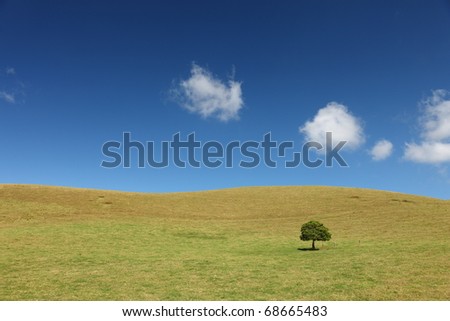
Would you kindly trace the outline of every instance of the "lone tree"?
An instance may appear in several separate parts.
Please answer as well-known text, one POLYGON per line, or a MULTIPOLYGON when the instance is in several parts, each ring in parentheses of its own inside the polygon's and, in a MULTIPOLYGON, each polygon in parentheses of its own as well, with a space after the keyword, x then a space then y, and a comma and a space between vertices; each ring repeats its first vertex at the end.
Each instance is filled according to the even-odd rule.
POLYGON ((326 227, 321 223, 317 221, 310 221, 302 225, 301 229, 300 240, 304 241, 308 241, 312 240, 312 249, 315 250, 315 241, 329 241, 331 238, 331 234, 328 229, 327 227, 326 227))

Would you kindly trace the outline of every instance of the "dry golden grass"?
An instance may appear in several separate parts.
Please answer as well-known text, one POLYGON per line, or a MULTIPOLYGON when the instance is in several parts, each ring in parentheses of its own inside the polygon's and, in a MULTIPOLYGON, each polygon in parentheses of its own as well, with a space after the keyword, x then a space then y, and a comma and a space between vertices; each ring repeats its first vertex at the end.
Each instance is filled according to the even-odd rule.
POLYGON ((189 193, 151 194, 22 185, 0 185, 0 300, 323 300, 450 300, 450 202, 411 195, 363 189, 328 187, 252 187, 189 193), (332 242, 318 244, 321 250, 314 252, 297 250, 311 245, 298 240, 300 226, 308 220, 319 220, 332 231, 332 242))

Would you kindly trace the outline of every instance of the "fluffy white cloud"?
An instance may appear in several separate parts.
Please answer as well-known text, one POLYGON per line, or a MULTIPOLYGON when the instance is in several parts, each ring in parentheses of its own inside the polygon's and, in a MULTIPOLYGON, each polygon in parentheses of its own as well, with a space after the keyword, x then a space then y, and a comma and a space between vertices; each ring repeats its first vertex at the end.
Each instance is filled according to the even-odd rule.
POLYGON ((0 99, 1 99, 8 103, 14 103, 16 102, 14 94, 8 93, 4 91, 0 91, 0 99))
POLYGON ((191 71, 191 77, 185 80, 182 80, 172 92, 175 99, 180 105, 191 112, 199 114, 204 118, 214 117, 225 122, 230 120, 239 118, 239 111, 244 105, 242 96, 241 83, 233 80, 230 80, 226 83, 215 77, 207 70, 193 63, 191 71))
POLYGON ((443 90, 435 90, 430 98, 424 100, 424 111, 421 120, 421 136, 424 140, 418 144, 414 143, 406 144, 404 157, 409 160, 420 163, 438 164, 443 163, 450 162, 450 99, 446 99, 448 93, 443 90))
POLYGON ((365 140, 363 128, 360 120, 351 114, 347 107, 341 104, 334 102, 330 102, 324 107, 320 109, 312 120, 306 122, 303 126, 299 128, 299 131, 305 135, 307 141, 315 141, 320 143, 325 146, 326 136, 326 132, 332 132, 333 142, 345 141, 347 142, 344 147, 351 149, 355 149, 364 143, 365 140))
POLYGON ((424 116, 422 120, 424 129, 423 136, 426 140, 431 141, 438 141, 445 140, 450 138, 450 100, 445 100, 446 95, 447 93, 443 90, 435 90, 432 96, 425 101, 425 111, 424 116))
POLYGON ((393 149, 393 145, 390 141, 386 140, 382 140, 378 141, 371 150, 370 153, 372 157, 372 159, 376 161, 383 160, 389 157, 392 153, 393 149))
POLYGON ((406 144, 405 154, 405 158, 412 161, 420 163, 437 164, 446 162, 450 162, 450 143, 432 142, 423 142, 420 144, 406 144))

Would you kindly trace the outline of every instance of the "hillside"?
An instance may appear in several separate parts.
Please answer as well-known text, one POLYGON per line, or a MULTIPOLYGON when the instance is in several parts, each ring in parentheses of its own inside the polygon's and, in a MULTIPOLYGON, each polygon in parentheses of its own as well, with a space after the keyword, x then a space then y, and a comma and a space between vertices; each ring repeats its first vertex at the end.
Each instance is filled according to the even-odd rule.
POLYGON ((0 185, 0 300, 310 300, 450 300, 450 201, 375 190, 332 187, 251 187, 187 193, 149 194, 24 185, 0 185), (300 225, 312 219, 322 221, 332 232, 332 242, 318 244, 321 250, 314 252, 297 250, 309 247, 309 243, 298 241, 300 225))

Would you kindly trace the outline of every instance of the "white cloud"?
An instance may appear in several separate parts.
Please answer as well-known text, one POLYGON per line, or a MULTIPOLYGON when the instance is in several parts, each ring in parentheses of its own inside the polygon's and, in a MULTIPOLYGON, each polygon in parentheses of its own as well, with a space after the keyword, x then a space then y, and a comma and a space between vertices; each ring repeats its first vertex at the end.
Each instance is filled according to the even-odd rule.
POLYGON ((8 93, 4 91, 0 91, 0 99, 4 100, 5 102, 14 104, 16 102, 14 94, 8 93))
POLYGON ((423 142, 420 144, 406 144, 405 154, 405 158, 412 161, 420 163, 437 164, 446 162, 450 162, 450 143, 432 142, 423 142))
POLYGON ((421 136, 424 140, 418 144, 414 143, 406 144, 404 156, 407 160, 420 163, 438 164, 443 163, 450 162, 450 99, 445 99, 448 94, 445 90, 435 90, 430 97, 423 102, 424 108, 423 115, 421 118, 421 136))
POLYGON ((392 153, 393 149, 393 144, 389 141, 384 139, 379 141, 378 141, 371 150, 370 153, 372 157, 373 160, 378 161, 383 160, 389 157, 392 153))
POLYGON ((364 143, 365 140, 363 128, 360 120, 351 114, 347 107, 341 104, 335 102, 331 102, 318 111, 313 120, 306 122, 303 126, 299 128, 299 131, 305 135, 307 141, 315 141, 320 143, 325 146, 326 136, 326 132, 332 132, 333 142, 345 141, 347 142, 344 147, 351 149, 355 149, 364 143))
POLYGON ((191 77, 180 82, 172 91, 173 98, 183 107, 189 111, 198 114, 204 118, 213 117, 225 122, 234 119, 239 119, 239 111, 244 105, 242 96, 241 83, 233 80, 230 80, 226 83, 217 78, 209 71, 193 63, 191 71, 191 77))
POLYGON ((11 67, 7 67, 6 70, 6 74, 9 75, 14 75, 16 74, 15 69, 11 67))
POLYGON ((426 140, 433 141, 438 141, 448 139, 450 138, 450 100, 445 100, 446 95, 447 93, 443 90, 435 90, 432 96, 425 101, 425 111, 424 116, 422 120, 424 129, 423 136, 426 140))

